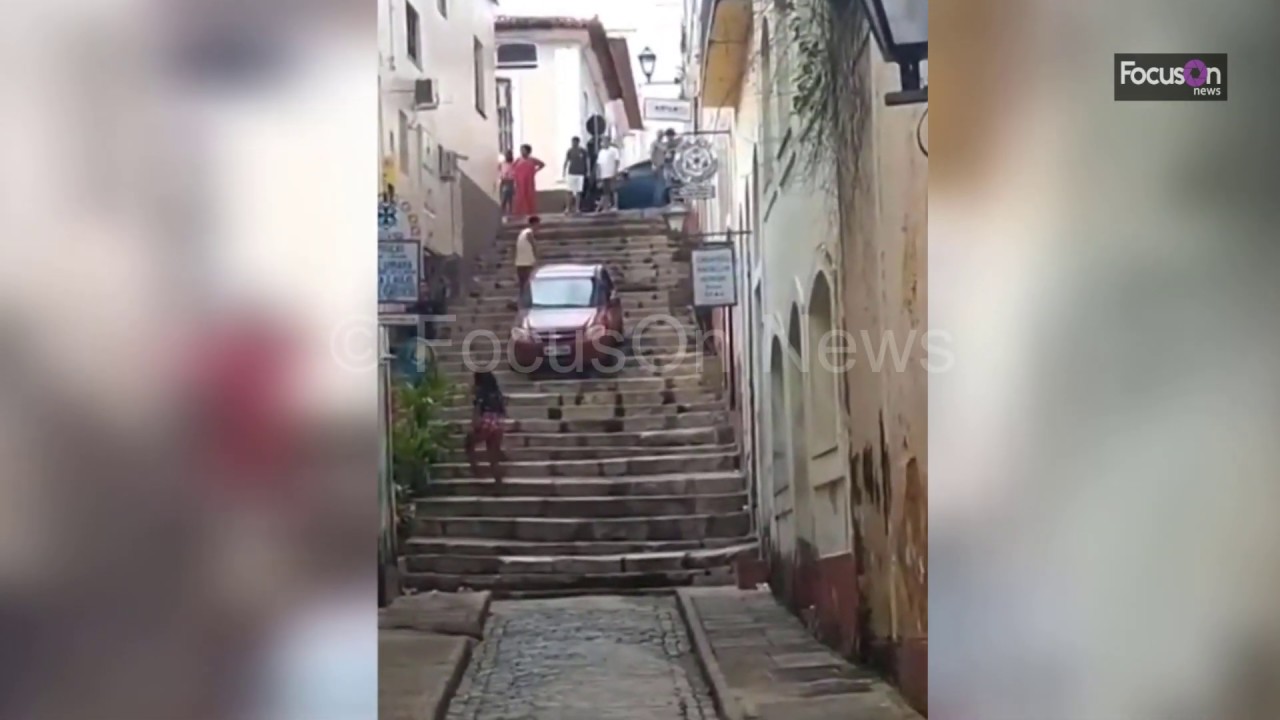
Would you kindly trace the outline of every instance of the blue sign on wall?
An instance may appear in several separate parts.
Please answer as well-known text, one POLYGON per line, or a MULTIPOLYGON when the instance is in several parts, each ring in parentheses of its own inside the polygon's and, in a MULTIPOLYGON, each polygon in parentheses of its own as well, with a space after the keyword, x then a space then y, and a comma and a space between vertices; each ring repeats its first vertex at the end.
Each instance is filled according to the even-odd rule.
POLYGON ((388 241, 379 243, 378 263, 379 275, 379 287, 378 302, 383 303, 413 303, 419 300, 418 296, 421 256, 420 243, 411 241, 388 241))

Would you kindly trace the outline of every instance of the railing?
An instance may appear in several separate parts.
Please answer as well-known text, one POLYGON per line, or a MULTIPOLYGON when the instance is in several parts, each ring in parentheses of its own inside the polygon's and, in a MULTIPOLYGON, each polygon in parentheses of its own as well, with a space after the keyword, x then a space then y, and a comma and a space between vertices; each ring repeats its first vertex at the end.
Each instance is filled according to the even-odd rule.
POLYGON ((397 576, 398 546, 396 536, 396 493, 393 473, 392 450, 392 384, 387 329, 383 326, 379 331, 379 345, 380 355, 378 372, 379 436, 380 450, 378 476, 378 490, 380 523, 378 555, 379 607, 384 606, 391 601, 398 592, 394 586, 395 582, 388 579, 397 576))

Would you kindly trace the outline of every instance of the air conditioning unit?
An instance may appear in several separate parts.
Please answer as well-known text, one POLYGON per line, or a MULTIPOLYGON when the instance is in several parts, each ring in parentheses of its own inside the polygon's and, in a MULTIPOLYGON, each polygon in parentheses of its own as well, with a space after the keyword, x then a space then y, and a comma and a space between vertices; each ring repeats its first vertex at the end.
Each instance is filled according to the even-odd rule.
POLYGON ((420 111, 437 109, 439 106, 438 82, 434 79, 419 79, 414 81, 414 101, 413 105, 415 110, 420 111))
POLYGON ((439 175, 440 179, 444 181, 449 181, 456 180, 458 171, 458 162, 459 158, 458 153, 441 148, 438 154, 440 164, 439 175))

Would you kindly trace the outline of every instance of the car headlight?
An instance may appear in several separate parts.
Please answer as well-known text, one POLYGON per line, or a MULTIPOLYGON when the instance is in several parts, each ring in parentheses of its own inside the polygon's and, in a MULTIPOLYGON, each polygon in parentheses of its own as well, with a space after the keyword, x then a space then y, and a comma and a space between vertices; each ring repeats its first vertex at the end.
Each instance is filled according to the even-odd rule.
POLYGON ((512 329, 512 339, 518 341, 532 341, 536 339, 533 333, 527 329, 522 327, 516 327, 512 329))
POLYGON ((591 340, 596 340, 604 336, 606 332, 606 327, 602 324, 594 324, 587 327, 586 333, 586 337, 591 340))

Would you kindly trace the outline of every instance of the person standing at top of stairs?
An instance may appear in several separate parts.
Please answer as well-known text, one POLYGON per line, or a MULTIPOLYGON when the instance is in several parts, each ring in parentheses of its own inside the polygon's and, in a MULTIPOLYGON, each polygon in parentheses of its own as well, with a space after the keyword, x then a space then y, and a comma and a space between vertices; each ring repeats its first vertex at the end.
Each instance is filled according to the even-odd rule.
POLYGON ((581 206, 588 166, 588 159, 587 152, 580 144, 580 138, 575 136, 571 140, 571 146, 566 155, 563 170, 568 191, 568 197, 566 203, 566 214, 577 214, 581 206))
POLYGON ((532 155, 532 146, 525 144, 520 147, 520 156, 513 164, 511 169, 515 190, 512 213, 516 216, 531 216, 537 213, 537 199, 536 176, 545 166, 544 162, 532 155))
POLYGON ((529 218, 527 227, 520 232, 516 241, 515 261, 519 292, 522 297, 528 285, 529 280, 537 261, 534 232, 540 223, 540 217, 535 215, 529 218))

